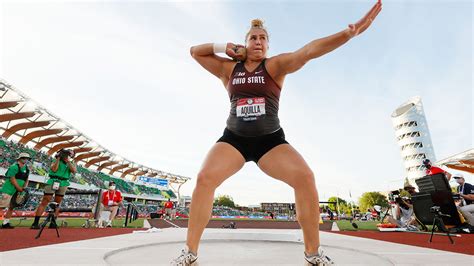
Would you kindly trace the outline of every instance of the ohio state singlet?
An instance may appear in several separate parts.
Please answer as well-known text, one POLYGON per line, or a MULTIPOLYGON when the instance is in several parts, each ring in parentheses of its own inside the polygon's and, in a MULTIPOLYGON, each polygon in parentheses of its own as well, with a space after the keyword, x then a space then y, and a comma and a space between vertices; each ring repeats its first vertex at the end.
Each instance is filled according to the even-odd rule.
POLYGON ((231 131, 239 135, 246 136, 259 136, 272 133, 280 129, 280 124, 278 116, 280 91, 280 88, 268 73, 265 67, 265 60, 263 60, 257 68, 252 72, 248 72, 245 68, 243 62, 237 63, 234 69, 228 84, 227 89, 230 98, 231 106, 229 116, 227 120, 227 128, 231 131))

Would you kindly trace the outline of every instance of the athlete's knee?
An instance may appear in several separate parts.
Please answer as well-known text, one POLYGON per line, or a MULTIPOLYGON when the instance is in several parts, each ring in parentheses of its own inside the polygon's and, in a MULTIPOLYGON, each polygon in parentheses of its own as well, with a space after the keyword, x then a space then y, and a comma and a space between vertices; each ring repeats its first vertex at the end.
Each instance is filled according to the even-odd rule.
POLYGON ((294 176, 293 188, 297 189, 298 188, 315 188, 315 181, 314 174, 311 169, 307 168, 308 169, 299 169, 295 171, 294 176))
POLYGON ((197 176, 196 187, 208 189, 213 189, 217 188, 219 184, 214 180, 215 175, 214 175, 210 172, 205 170, 201 170, 198 174, 197 176))

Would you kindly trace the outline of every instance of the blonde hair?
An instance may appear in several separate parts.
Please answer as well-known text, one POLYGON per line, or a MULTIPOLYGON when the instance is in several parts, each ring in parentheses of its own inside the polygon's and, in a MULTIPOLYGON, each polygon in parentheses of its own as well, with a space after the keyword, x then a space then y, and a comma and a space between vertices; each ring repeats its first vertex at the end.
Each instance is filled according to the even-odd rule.
POLYGON ((249 36, 251 30, 254 29, 262 29, 265 33, 267 36, 267 40, 269 37, 269 35, 266 28, 263 26, 264 22, 263 20, 259 19, 253 19, 251 22, 251 26, 245 37, 245 41, 246 43, 249 36))

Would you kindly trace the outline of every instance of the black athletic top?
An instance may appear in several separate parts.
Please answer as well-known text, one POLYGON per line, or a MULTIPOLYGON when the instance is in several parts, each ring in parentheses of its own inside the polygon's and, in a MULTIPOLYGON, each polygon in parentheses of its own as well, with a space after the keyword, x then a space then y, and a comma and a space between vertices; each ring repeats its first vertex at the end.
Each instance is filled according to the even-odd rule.
POLYGON ((230 99, 231 107, 227 123, 227 128, 236 134, 243 136, 259 136, 272 133, 280 129, 280 124, 278 116, 280 91, 281 89, 269 74, 265 67, 265 60, 263 60, 257 68, 252 72, 248 72, 245 67, 243 62, 239 62, 235 66, 228 84, 227 89, 230 99))

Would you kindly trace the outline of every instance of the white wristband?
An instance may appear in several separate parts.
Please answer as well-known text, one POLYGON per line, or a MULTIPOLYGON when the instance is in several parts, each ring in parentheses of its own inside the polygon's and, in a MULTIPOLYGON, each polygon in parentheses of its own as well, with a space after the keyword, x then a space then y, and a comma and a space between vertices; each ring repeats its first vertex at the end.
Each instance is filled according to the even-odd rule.
POLYGON ((226 51, 227 43, 214 43, 213 46, 213 50, 214 54, 221 53, 225 53, 226 51))

